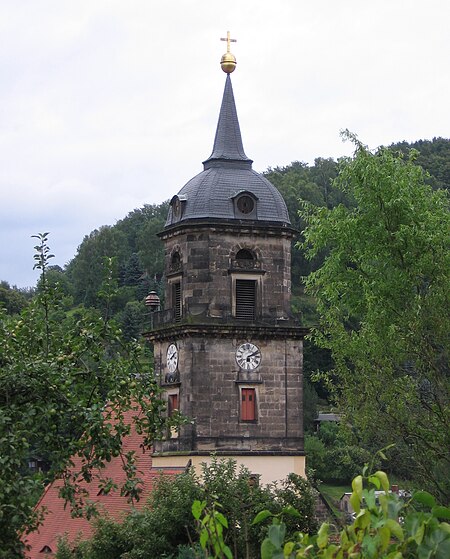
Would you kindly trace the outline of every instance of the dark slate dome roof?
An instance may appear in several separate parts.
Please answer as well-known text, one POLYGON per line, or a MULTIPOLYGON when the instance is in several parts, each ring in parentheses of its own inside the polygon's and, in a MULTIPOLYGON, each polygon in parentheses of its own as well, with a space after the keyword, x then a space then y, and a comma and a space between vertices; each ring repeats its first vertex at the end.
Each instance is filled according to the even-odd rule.
POLYGON ((284 226, 291 226, 286 205, 279 191, 263 176, 252 169, 252 160, 246 156, 243 147, 230 77, 227 76, 212 154, 203 164, 205 169, 189 181, 171 201, 166 227, 190 220, 240 220, 244 219, 259 222, 274 222, 284 226), (244 213, 239 210, 239 197, 253 200, 250 211, 246 209, 244 213))

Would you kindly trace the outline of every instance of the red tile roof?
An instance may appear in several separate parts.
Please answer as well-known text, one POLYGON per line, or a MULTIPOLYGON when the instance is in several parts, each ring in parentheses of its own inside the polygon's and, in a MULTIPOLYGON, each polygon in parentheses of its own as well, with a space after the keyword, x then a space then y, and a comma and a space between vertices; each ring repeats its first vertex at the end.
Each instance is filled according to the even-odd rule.
MULTIPOLYGON (((136 460, 137 476, 143 481, 141 499, 133 504, 128 502, 126 497, 120 495, 120 489, 125 480, 125 474, 122 468, 122 462, 120 457, 112 459, 101 472, 101 478, 110 478, 118 485, 119 489, 113 490, 106 494, 100 491, 98 480, 94 474, 91 483, 80 482, 81 487, 88 491, 90 500, 96 503, 101 513, 118 520, 133 507, 142 508, 145 504, 149 496, 155 481, 161 474, 168 475, 176 475, 183 471, 179 468, 156 470, 152 468, 151 451, 143 447, 143 436, 132 429, 130 434, 123 441, 123 452, 135 451, 136 460)), ((24 540, 29 547, 25 555, 29 559, 44 559, 48 556, 53 556, 57 549, 58 538, 66 534, 69 542, 73 542, 79 534, 84 539, 88 539, 93 533, 92 523, 84 518, 72 518, 70 508, 57 494, 62 484, 61 480, 56 480, 47 487, 36 508, 44 508, 47 512, 43 523, 36 532, 24 536, 24 540)), ((76 469, 80 462, 74 459, 76 469)))

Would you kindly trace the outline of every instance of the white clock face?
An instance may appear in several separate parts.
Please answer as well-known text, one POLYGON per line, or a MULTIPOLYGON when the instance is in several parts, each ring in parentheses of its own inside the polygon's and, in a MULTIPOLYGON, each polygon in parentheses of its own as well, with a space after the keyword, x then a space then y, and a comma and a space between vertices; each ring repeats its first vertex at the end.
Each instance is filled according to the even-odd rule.
POLYGON ((178 364, 178 350, 175 344, 171 343, 173 344, 170 344, 167 350, 167 367, 170 373, 174 373, 176 371, 178 364))
POLYGON ((237 348, 236 353, 236 361, 239 366, 240 367, 245 370, 251 370, 256 369, 259 365, 262 359, 261 350, 255 345, 251 343, 247 342, 242 344, 237 348))

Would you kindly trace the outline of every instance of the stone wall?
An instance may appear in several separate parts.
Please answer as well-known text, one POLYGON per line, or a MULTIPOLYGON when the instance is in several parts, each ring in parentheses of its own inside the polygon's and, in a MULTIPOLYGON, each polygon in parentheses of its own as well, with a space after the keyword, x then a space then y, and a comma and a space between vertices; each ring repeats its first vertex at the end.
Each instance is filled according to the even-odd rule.
MULTIPOLYGON (((205 228, 187 227, 168 236, 165 240, 165 253, 167 277, 171 278, 171 273, 180 274, 183 308, 188 311, 192 309, 200 311, 205 308, 210 316, 226 316, 232 314, 233 278, 249 278, 258 280, 259 316, 274 318, 287 318, 290 314, 291 272, 290 235, 282 235, 282 231, 260 228, 243 228, 237 236, 235 231, 217 227, 205 228), (238 251, 244 248, 250 250, 255 256, 254 267, 247 269, 237 268, 235 258, 238 251), (172 271, 172 262, 175 253, 179 253, 182 267, 172 271)), ((171 295, 168 291, 166 298, 166 308, 172 307, 171 295)))
POLYGON ((252 336, 233 337, 214 336, 212 331, 210 336, 172 338, 158 344, 160 359, 155 358, 155 367, 163 380, 167 371, 164 356, 169 344, 176 343, 179 353, 179 383, 180 411, 193 420, 193 424, 181 428, 178 438, 166 447, 182 450, 223 450, 238 449, 242 451, 264 451, 303 450, 302 401, 302 340, 256 338, 252 336), (262 355, 261 363, 254 371, 242 373, 236 361, 235 354, 239 344, 249 340, 260 348, 262 355), (256 421, 242 421, 240 410, 241 401, 240 392, 241 387, 255 387, 256 397, 256 421))
POLYGON ((178 434, 155 446, 158 451, 278 453, 303 453, 302 340, 305 332, 291 321, 290 308, 291 282, 290 255, 292 230, 276 225, 252 225, 248 223, 187 224, 163 232, 167 285, 165 310, 173 308, 171 283, 181 283, 182 318, 164 324, 149 336, 155 343, 155 371, 168 391, 176 390, 179 395, 180 411, 193 422, 181 427, 178 434), (237 279, 248 279, 256 282, 257 310, 253 320, 241 321, 234 316, 237 279), (236 362, 236 350, 243 342, 251 342, 260 348, 262 360, 256 369, 243 371, 236 362), (243 388, 254 389, 256 397, 256 420, 243 420, 241 409, 243 388), (176 380, 167 383, 166 351, 171 342, 177 345, 179 356, 176 380), (238 258, 238 252, 244 248, 250 258, 238 258))

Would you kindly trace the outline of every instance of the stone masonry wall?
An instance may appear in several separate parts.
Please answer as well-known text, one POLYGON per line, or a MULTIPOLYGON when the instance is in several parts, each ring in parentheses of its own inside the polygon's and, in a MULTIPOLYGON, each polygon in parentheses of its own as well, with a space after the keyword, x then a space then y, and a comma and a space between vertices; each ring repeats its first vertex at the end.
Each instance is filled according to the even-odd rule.
MULTIPOLYGON (((290 238, 265 234, 263 230, 245 230, 238 235, 234 232, 226 232, 217 228, 203 229, 187 228, 184 233, 167 238, 165 248, 166 268, 170 277, 171 262, 174 252, 179 252, 182 260, 182 299, 184 309, 206 307, 210 316, 223 316, 230 315, 232 310, 232 288, 233 258, 239 249, 244 248, 250 250, 256 255, 259 267, 248 271, 248 277, 257 278, 260 294, 259 306, 263 316, 274 318, 288 317, 290 310, 291 275, 290 262, 290 238)), ((170 293, 167 293, 166 301, 169 309, 171 304, 170 293)), ((246 273, 238 275, 245 279, 246 273)))
POLYGON ((238 228, 225 225, 200 226, 187 224, 183 229, 165 232, 164 237, 167 281, 166 309, 172 308, 170 281, 180 281, 183 312, 182 323, 167 327, 167 333, 160 332, 155 343, 155 371, 163 380, 167 372, 166 351, 170 343, 176 343, 179 353, 178 370, 180 383, 171 388, 179 391, 180 411, 192 420, 192 424, 181 427, 178 436, 159 446, 160 450, 177 451, 303 452, 302 337, 283 320, 290 317, 290 258, 290 232, 276 227, 251 227, 245 224, 238 228), (255 280, 257 284, 258 312, 254 323, 244 323, 232 317, 233 305, 233 282, 238 278, 255 280), (243 342, 251 342, 260 348, 262 355, 261 364, 253 371, 241 371, 236 361, 236 350, 243 342), (241 420, 241 391, 243 387, 255 389, 257 406, 256 421, 241 420), (247 249, 255 255, 256 262, 242 263, 236 261, 236 255, 240 249, 247 249), (200 326, 199 330, 183 329, 182 324, 200 326))
POLYGON ((258 339, 253 337, 237 338, 207 337, 171 339, 161 345, 162 358, 159 363, 163 378, 166 371, 164 356, 170 342, 176 343, 179 351, 180 393, 180 411, 193 420, 195 424, 182 427, 178 443, 186 450, 278 450, 303 450, 302 425, 302 340, 258 339), (249 381, 241 380, 239 367, 235 358, 236 348, 245 341, 251 341, 261 349, 262 360, 258 368, 249 375, 249 381), (240 420, 240 386, 255 387, 257 398, 257 422, 248 422, 240 420), (191 448, 194 435, 195 448, 191 448))

